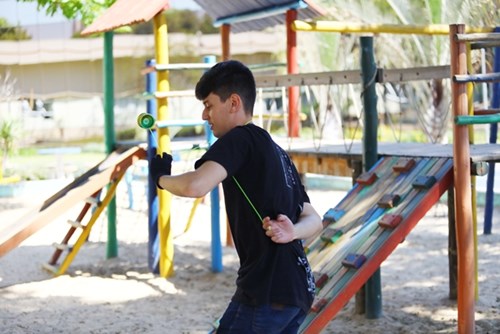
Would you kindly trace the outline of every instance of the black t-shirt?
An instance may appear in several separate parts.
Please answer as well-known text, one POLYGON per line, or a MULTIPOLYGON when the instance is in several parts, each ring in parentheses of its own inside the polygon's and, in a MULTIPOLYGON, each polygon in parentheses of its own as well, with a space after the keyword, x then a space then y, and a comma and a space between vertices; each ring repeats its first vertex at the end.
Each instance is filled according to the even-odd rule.
POLYGON ((237 185, 234 179, 238 182, 262 218, 269 216, 274 219, 279 214, 286 214, 295 225, 302 211, 304 202, 310 202, 296 169, 285 151, 276 144, 265 130, 252 124, 234 128, 216 141, 204 155, 195 164, 196 169, 206 161, 214 161, 220 164, 226 169, 228 176, 223 182, 224 196, 228 218, 234 242, 240 261, 240 267, 236 284, 238 289, 232 299, 245 304, 258 305, 276 303, 297 306, 307 312, 311 305, 315 291, 314 280, 301 241, 295 240, 286 244, 276 244, 266 235, 258 216, 237 185))

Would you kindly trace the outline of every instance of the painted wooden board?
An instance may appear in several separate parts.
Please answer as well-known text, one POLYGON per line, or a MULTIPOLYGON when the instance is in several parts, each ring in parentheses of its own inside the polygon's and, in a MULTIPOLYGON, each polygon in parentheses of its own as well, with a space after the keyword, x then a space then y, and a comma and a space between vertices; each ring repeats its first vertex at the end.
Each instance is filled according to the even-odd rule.
POLYGON ((328 226, 335 228, 344 228, 342 235, 333 243, 322 241, 320 236, 310 244, 308 256, 312 255, 311 264, 313 272, 322 277, 322 285, 317 288, 315 303, 301 328, 302 333, 319 333, 334 317, 396 247, 450 186, 453 178, 452 159, 444 158, 415 158, 415 165, 406 171, 400 168, 404 163, 396 157, 387 157, 382 159, 387 161, 378 163, 372 170, 384 176, 375 183, 349 195, 351 205, 345 205, 342 209, 347 211, 340 219, 328 226), (358 269, 344 267, 341 262, 350 253, 362 255, 367 259, 358 269), (384 228, 377 223, 387 214, 401 215, 401 221, 395 228, 384 228), (400 197, 398 203, 391 207, 378 204, 379 199, 388 194, 396 194, 400 197), (429 188, 414 186, 416 178, 431 176, 437 181, 429 188), (349 211, 358 211, 355 215, 349 211), (400 166, 393 170, 392 166, 400 166))
POLYGON ((27 238, 70 209, 78 203, 83 201, 105 186, 130 166, 137 160, 146 158, 146 151, 142 148, 137 146, 122 152, 114 152, 100 163, 79 177, 35 208, 17 221, 10 224, 2 224, 0 232, 0 256, 2 256, 17 246, 27 238))

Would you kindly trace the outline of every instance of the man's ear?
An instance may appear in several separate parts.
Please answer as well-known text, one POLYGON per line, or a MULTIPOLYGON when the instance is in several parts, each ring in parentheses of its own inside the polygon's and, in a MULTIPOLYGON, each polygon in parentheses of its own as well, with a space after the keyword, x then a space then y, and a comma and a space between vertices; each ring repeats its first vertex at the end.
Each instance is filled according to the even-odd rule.
POLYGON ((242 102, 241 97, 237 94, 232 93, 230 97, 232 111, 236 112, 236 111, 240 110, 241 107, 242 109, 242 102))

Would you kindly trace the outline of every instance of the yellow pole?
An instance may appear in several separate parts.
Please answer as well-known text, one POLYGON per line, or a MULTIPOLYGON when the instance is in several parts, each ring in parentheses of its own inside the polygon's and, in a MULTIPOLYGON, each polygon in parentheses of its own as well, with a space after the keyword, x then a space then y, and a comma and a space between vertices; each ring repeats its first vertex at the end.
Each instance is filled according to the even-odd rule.
MULTIPOLYGON (((328 32, 351 33, 381 33, 404 34, 417 34, 440 35, 449 35, 449 25, 443 24, 433 24, 424 26, 416 25, 377 24, 365 24, 350 22, 320 21, 310 22, 295 20, 292 24, 292 29, 296 31, 317 32, 328 32)), ((494 28, 488 27, 468 27, 465 31, 470 33, 485 32, 492 32, 494 28)))
MULTIPOLYGON (((174 273, 174 267, 173 263, 174 253, 173 237, 171 229, 171 194, 166 191, 158 191, 159 205, 158 223, 159 235, 159 269, 161 277, 171 277, 174 273)), ((164 65, 169 63, 168 36, 166 17, 161 11, 154 18, 155 52, 156 63, 164 65)), ((170 152, 170 140, 168 128, 158 128, 158 152, 170 152)), ((157 100, 157 117, 159 121, 166 120, 169 118, 168 111, 168 101, 166 97, 159 97, 157 100)), ((157 92, 167 92, 170 90, 167 70, 157 72, 157 92)))

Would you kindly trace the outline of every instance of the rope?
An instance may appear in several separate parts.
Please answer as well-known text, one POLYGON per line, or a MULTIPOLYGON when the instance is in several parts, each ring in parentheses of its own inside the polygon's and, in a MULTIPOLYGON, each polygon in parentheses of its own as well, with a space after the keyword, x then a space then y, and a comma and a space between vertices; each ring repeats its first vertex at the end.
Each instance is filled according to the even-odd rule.
POLYGON ((239 189, 242 193, 245 198, 255 213, 261 223, 263 220, 263 219, 250 199, 240 184, 234 176, 232 176, 233 179, 239 189))

